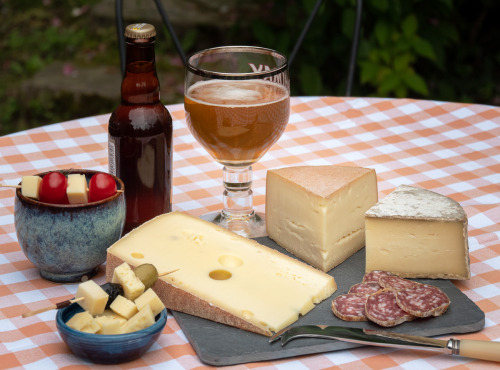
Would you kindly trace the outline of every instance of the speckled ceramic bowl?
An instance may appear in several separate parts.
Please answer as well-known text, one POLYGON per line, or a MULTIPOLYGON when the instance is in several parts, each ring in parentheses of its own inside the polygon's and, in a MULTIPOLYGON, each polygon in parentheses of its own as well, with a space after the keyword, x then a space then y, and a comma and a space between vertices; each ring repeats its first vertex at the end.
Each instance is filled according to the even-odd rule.
MULTIPOLYGON (((106 260, 106 249, 119 239, 123 230, 126 210, 124 192, 118 192, 113 196, 104 200, 83 204, 61 205, 44 203, 23 196, 20 189, 17 189, 15 199, 15 227, 19 243, 24 253, 30 261, 39 268, 41 276, 48 280, 62 283, 84 281, 96 274, 99 265, 106 260)), ((87 170, 63 170, 69 173, 85 174, 88 182, 97 171, 87 170)), ((118 178, 114 176, 118 190, 124 190, 124 183, 118 178)))
POLYGON ((56 325, 62 339, 76 356, 101 364, 114 364, 132 361, 142 356, 152 345, 157 339, 165 326, 167 319, 167 313, 165 308, 161 313, 157 315, 155 324, 145 329, 131 333, 115 335, 110 335, 90 334, 75 330, 67 326, 66 322, 75 314, 84 310, 76 303, 74 304, 59 310, 56 316, 56 325))

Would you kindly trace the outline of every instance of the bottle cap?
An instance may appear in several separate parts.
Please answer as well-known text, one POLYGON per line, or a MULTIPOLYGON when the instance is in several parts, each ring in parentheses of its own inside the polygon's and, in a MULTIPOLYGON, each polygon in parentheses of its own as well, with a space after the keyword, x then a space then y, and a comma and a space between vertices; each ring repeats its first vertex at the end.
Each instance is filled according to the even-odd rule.
POLYGON ((156 35, 156 31, 154 26, 150 24, 144 23, 139 23, 135 24, 132 24, 127 26, 125 30, 125 37, 135 39, 145 39, 153 37, 157 36, 156 35))

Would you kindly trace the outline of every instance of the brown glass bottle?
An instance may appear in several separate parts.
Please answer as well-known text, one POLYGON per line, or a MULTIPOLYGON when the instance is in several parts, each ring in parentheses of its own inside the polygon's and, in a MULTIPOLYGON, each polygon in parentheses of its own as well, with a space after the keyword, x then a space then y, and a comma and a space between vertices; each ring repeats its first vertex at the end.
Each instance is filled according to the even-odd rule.
POLYGON ((127 209, 124 234, 155 216, 171 211, 172 177, 172 120, 168 111, 160 101, 160 86, 156 71, 154 47, 156 32, 152 25, 144 24, 128 25, 125 31, 126 45, 126 68, 121 87, 121 103, 111 115, 108 128, 109 171, 123 180, 125 184, 125 193, 127 209))

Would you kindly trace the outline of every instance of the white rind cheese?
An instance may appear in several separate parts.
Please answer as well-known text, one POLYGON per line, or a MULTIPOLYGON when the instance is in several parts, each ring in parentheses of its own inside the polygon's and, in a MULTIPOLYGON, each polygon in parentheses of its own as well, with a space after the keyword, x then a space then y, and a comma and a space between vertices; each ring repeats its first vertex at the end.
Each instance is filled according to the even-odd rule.
POLYGON ((365 245, 364 213, 378 201, 376 173, 373 169, 339 166, 297 166, 267 171, 266 190, 266 226, 269 237, 282 247, 313 266, 326 272, 341 263, 365 245))
POLYGON ((123 260, 134 267, 144 263, 153 263, 159 273, 179 269, 175 272, 159 278, 153 288, 166 307, 266 335, 284 328, 312 309, 316 304, 331 296, 336 289, 335 281, 332 277, 297 260, 203 220, 176 211, 156 217, 132 231, 108 249, 107 266, 107 276, 109 280, 114 268, 123 260))
POLYGON ((467 226, 467 216, 459 203, 447 197, 428 190, 404 185, 400 185, 390 194, 366 212, 366 272, 377 270, 390 271, 403 277, 416 278, 440 278, 466 280, 470 278, 469 256, 467 226))

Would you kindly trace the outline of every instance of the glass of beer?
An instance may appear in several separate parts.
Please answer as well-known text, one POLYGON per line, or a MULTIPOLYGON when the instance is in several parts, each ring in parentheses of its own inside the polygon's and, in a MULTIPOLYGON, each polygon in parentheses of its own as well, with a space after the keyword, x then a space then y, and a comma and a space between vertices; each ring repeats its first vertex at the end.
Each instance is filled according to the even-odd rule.
POLYGON ((223 208, 221 212, 212 213, 201 217, 246 237, 258 237, 266 235, 264 214, 254 212, 252 190, 252 167, 282 135, 288 122, 290 110, 290 88, 287 59, 279 52, 266 48, 247 46, 229 46, 209 49, 196 53, 189 58, 186 68, 184 105, 188 127, 197 140, 217 162, 223 165, 223 208))

